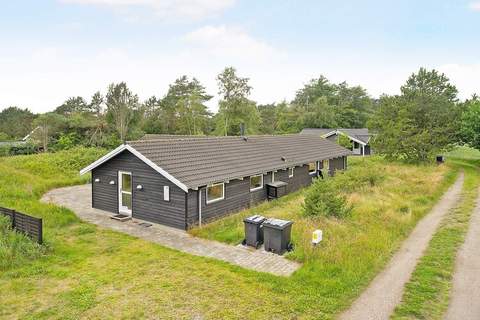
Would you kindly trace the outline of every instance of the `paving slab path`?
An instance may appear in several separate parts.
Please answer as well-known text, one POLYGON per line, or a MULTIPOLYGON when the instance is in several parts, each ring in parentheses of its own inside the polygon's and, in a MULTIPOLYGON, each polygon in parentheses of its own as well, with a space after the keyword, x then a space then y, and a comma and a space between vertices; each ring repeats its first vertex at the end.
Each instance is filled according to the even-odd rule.
POLYGON ((442 197, 440 200, 424 218, 418 223, 409 236, 403 243, 400 248, 394 255, 383 271, 374 278, 374 279, 350 308, 340 315, 340 319, 357 320, 380 320, 389 319, 395 307, 401 300, 403 293, 404 286, 409 280, 419 259, 421 258, 431 239, 442 219, 456 204, 459 200, 465 175, 461 173, 456 181, 442 197))
POLYGON ((453 280, 452 298, 447 311, 445 319, 450 320, 476 320, 480 319, 480 193, 475 208, 471 218, 469 229, 464 242, 457 255, 453 280))
POLYGON ((214 241, 193 237, 184 231, 152 223, 150 227, 146 227, 139 225, 140 220, 133 220, 122 222, 110 218, 112 213, 92 208, 91 185, 81 185, 51 190, 42 197, 42 201, 56 204, 71 209, 83 220, 105 228, 121 232, 190 254, 218 259, 245 268, 261 272, 265 272, 280 276, 289 276, 302 265, 283 257, 260 249, 256 250, 239 246, 233 246, 214 241))

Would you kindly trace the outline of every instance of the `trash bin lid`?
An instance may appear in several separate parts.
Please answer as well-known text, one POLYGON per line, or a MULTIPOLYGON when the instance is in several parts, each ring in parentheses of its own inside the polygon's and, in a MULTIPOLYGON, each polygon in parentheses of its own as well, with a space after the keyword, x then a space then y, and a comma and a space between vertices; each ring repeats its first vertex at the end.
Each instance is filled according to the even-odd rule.
POLYGON ((255 224, 259 224, 263 223, 266 219, 266 218, 260 215, 255 215, 248 217, 244 219, 244 222, 255 224))
POLYGON ((291 221, 278 219, 274 218, 270 218, 270 219, 265 220, 263 224, 264 228, 265 226, 269 227, 282 230, 287 227, 293 224, 293 222, 291 221))
POLYGON ((274 181, 276 182, 271 182, 266 184, 266 185, 278 188, 279 187, 285 186, 289 184, 288 183, 281 181, 274 181))

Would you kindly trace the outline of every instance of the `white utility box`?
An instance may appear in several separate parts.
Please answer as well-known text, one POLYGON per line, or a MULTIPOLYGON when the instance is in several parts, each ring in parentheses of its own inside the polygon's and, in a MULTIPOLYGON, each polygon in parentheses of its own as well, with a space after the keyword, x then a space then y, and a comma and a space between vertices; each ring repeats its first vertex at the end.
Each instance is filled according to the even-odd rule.
POLYGON ((315 230, 312 234, 312 244, 316 245, 322 241, 323 235, 322 230, 315 230))

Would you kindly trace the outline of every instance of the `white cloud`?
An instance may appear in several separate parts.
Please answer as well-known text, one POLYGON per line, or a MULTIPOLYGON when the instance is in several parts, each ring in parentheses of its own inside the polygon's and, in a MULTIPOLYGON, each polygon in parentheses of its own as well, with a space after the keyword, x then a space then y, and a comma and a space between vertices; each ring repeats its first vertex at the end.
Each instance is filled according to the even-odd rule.
MULTIPOLYGON (((258 39, 244 30, 225 26, 207 26, 170 41, 168 51, 155 44, 147 44, 140 50, 135 47, 126 46, 114 47, 80 46, 11 47, 0 54, 0 69, 2 73, 0 80, 0 109, 13 105, 29 108, 36 112, 44 112, 52 110, 70 96, 82 96, 89 99, 97 89, 105 93, 108 83, 126 81, 130 88, 144 100, 152 95, 163 96, 172 82, 183 74, 196 77, 214 96, 218 91, 215 77, 225 66, 234 66, 241 77, 249 77, 253 88, 251 98, 259 103, 268 103, 292 99, 298 89, 310 79, 323 74, 333 82, 347 81, 350 85, 363 85, 373 97, 384 93, 395 94, 410 75, 423 64, 398 62, 395 57, 383 60, 376 57, 357 56, 333 59, 322 51, 313 51, 309 53, 291 51, 287 53, 264 41, 258 39)), ((468 98, 473 92, 480 92, 480 63, 472 64, 426 65, 445 73, 458 88, 462 98, 468 98)), ((217 110, 217 101, 215 97, 209 104, 213 112, 217 110)))
POLYGON ((60 2, 67 3, 87 5, 95 5, 108 7, 116 10, 135 9, 142 9, 153 10, 154 13, 161 18, 166 19, 188 19, 199 20, 207 17, 216 15, 233 6, 235 1, 236 0, 59 0, 60 2))
POLYGON ((476 11, 480 11, 480 2, 478 1, 476 2, 470 2, 469 5, 470 10, 476 11))
POLYGON ((459 90, 459 94, 461 98, 465 99, 471 97, 471 95, 475 93, 480 94, 480 79, 478 76, 480 73, 480 62, 475 64, 449 64, 443 65, 438 67, 438 70, 444 73, 450 80, 459 90))
POLYGON ((228 27, 224 26, 205 26, 191 32, 184 36, 185 41, 196 49, 202 51, 208 55, 218 58, 222 58, 248 60, 261 60, 279 57, 281 53, 265 42, 254 38, 242 29, 228 27))

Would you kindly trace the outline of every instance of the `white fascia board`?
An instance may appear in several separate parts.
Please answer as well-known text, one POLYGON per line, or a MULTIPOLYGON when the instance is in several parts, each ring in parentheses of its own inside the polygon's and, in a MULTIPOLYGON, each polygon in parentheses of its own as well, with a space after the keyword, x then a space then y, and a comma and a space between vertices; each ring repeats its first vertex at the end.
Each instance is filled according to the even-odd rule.
POLYGON ((335 130, 332 131, 325 134, 321 135, 322 138, 327 138, 333 135, 334 134, 335 134, 338 132, 335 130))
POLYGON ((341 134, 347 137, 353 141, 354 141, 365 146, 366 144, 366 143, 349 135, 341 131, 338 131, 338 134, 341 134))
POLYGON ((366 144, 366 143, 353 137, 346 135, 347 137, 354 141, 359 143, 360 144, 365 146, 366 144))
POLYGON ((181 189, 186 192, 188 192, 188 187, 170 174, 147 158, 135 149, 129 145, 121 145, 106 155, 91 164, 80 171, 81 176, 86 173, 115 156, 121 152, 125 150, 129 151, 156 171, 162 175, 176 185, 181 189))
POLYGON ((139 152, 129 145, 126 145, 126 149, 132 153, 147 164, 148 165, 161 174, 184 191, 188 193, 188 187, 177 179, 171 175, 166 171, 160 167, 144 156, 139 152))
POLYGON ((80 170, 80 175, 82 175, 88 172, 115 156, 126 149, 126 145, 123 144, 118 147, 92 163, 88 166, 80 170))

